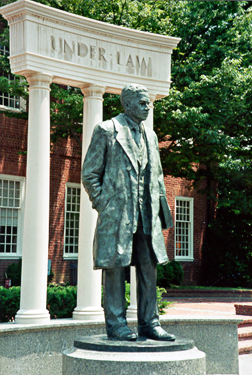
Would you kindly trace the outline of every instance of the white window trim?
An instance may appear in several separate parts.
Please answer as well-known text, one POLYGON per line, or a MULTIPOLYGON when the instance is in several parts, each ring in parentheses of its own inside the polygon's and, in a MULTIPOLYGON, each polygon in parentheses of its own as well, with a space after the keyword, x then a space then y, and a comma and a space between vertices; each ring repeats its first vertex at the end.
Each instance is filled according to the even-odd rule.
POLYGON ((194 261, 194 256, 193 258, 194 252, 194 247, 193 249, 194 243, 194 229, 193 225, 194 221, 194 209, 193 211, 194 205, 194 198, 189 197, 177 196, 175 198, 175 221, 174 240, 174 244, 175 260, 180 261, 185 261, 190 262, 194 261), (190 203, 190 232, 189 237, 190 235, 189 242, 189 255, 187 256, 180 256, 176 255, 176 200, 180 200, 187 201, 190 203))
POLYGON ((15 108, 2 105, 0 105, 0 111, 4 112, 9 111, 7 112, 21 113, 23 110, 23 112, 27 112, 26 103, 26 102, 23 98, 19 97, 20 103, 20 108, 15 108))
POLYGON ((66 211, 67 203, 67 189, 68 187, 75 188, 81 188, 81 184, 77 183, 75 183, 67 182, 65 188, 65 201, 64 218, 64 241, 63 258, 65 260, 78 260, 78 253, 65 253, 65 244, 66 226, 66 215, 67 209, 66 211))
POLYGON ((18 218, 17 247, 17 253, 0 253, 0 259, 18 259, 22 257, 23 234, 24 224, 24 219, 25 197, 25 177, 10 175, 4 174, 0 174, 1 178, 20 182, 20 206, 18 218))

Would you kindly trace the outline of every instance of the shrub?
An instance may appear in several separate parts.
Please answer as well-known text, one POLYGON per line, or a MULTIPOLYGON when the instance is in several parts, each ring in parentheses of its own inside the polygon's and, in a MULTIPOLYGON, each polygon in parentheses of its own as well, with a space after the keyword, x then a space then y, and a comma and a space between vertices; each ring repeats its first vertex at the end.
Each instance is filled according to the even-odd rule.
MULTIPOLYGON (((168 307, 168 305, 172 302, 170 302, 163 300, 162 299, 162 294, 166 292, 166 290, 157 286, 156 288, 157 296, 157 301, 159 312, 161 315, 165 313, 164 309, 168 307)), ((130 304, 130 284, 126 282, 125 283, 125 291, 126 309, 127 309, 130 304)))
MULTIPOLYGON (((72 313, 76 305, 77 293, 77 287, 68 285, 63 286, 51 284, 47 288, 47 308, 49 311, 51 318, 52 319, 72 318, 72 313)), ((0 286, 0 322, 9 322, 14 320, 16 314, 19 309, 20 301, 20 286, 15 286, 8 289, 0 286)), ((164 309, 171 303, 162 299, 162 295, 166 289, 157 287, 157 299, 159 311, 160 314, 164 314, 164 309)), ((126 282, 126 291, 125 295, 126 301, 126 309, 130 304, 130 284, 126 282)))
POLYGON ((0 322, 7 322, 14 321, 14 318, 16 314, 19 309, 20 301, 20 288, 19 286, 15 286, 8 289, 4 288, 5 287, 0 286, 0 322))
POLYGON ((49 311, 51 318, 52 319, 71 318, 73 310, 76 306, 77 292, 77 287, 71 286, 70 285, 66 286, 62 286, 58 285, 50 284, 47 289, 47 308, 49 311))
POLYGON ((182 283, 184 275, 184 272, 182 267, 180 263, 174 260, 170 262, 171 267, 172 265, 174 277, 172 281, 172 284, 175 285, 180 285, 182 283))
POLYGON ((21 284, 21 270, 22 262, 21 258, 17 261, 19 262, 15 262, 9 265, 6 272, 9 279, 11 279, 11 285, 14 286, 20 286, 21 284))
POLYGON ((159 314, 161 315, 165 314, 165 313, 164 309, 168 307, 173 303, 162 299, 163 292, 164 294, 166 292, 165 288, 161 288, 157 286, 157 299, 159 314))
POLYGON ((157 268, 157 282, 158 286, 166 288, 171 286, 172 285, 179 285, 183 282, 184 273, 183 269, 180 263, 174 260, 172 260, 172 261, 165 265, 158 265, 157 268))

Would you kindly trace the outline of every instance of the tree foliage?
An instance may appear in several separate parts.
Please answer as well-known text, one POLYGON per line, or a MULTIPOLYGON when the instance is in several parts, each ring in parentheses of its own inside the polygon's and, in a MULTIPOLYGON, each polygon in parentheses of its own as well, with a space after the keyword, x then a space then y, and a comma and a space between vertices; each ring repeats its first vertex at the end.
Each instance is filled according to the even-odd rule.
POLYGON ((251 59, 249 51, 251 47, 251 13, 245 2, 214 1, 210 2, 180 1, 177 7, 172 8, 174 12, 171 16, 174 20, 178 16, 176 35, 183 38, 174 54, 172 76, 174 82, 169 97, 156 103, 155 122, 158 126, 159 139, 165 139, 169 133, 169 146, 162 151, 163 163, 169 173, 175 176, 191 179, 196 183, 203 177, 210 179, 218 178, 219 169, 218 165, 231 158, 236 158, 249 152, 249 147, 245 148, 251 144, 251 130, 248 126, 251 122, 251 74, 250 63, 251 59), (195 164, 202 164, 205 168, 195 168, 195 164))
POLYGON ((221 165, 222 173, 220 173, 218 184, 219 202, 216 218, 210 222, 207 238, 204 247, 204 256, 205 260, 202 274, 203 276, 202 281, 208 285, 243 287, 252 288, 252 203, 252 165, 250 160, 244 163, 231 161, 225 165, 221 165))
MULTIPOLYGON (((28 96, 27 89, 27 84, 26 80, 22 77, 15 75, 15 81, 13 76, 9 77, 11 72, 9 63, 8 54, 0 54, 0 72, 2 73, 0 76, 0 92, 5 93, 10 93, 8 94, 22 97, 26 100, 28 96)), ((0 45, 2 49, 9 50, 9 30, 7 26, 7 21, 0 15, 0 45)), ((0 1, 0 6, 5 5, 6 1, 0 1)))

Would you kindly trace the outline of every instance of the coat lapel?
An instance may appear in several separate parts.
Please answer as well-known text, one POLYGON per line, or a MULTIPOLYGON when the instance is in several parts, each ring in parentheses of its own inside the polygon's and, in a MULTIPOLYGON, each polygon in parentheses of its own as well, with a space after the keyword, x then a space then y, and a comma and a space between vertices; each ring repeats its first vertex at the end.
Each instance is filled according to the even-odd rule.
POLYGON ((146 141, 147 151, 148 149, 149 161, 150 163, 155 165, 156 151, 156 146, 154 140, 155 140, 153 136, 153 131, 149 129, 146 125, 144 125, 145 131, 146 141))
POLYGON ((137 173, 138 168, 137 161, 138 153, 137 146, 134 141, 132 137, 131 132, 129 128, 123 115, 121 114, 115 118, 112 119, 114 123, 117 134, 116 139, 121 146, 131 162, 133 166, 137 173))
POLYGON ((157 154, 156 146, 155 142, 155 138, 153 135, 153 131, 146 126, 145 127, 146 143, 148 154, 148 160, 150 172, 150 190, 152 191, 154 187, 153 188, 153 184, 157 181, 155 181, 155 178, 153 178, 153 166, 157 166, 157 160, 156 162, 157 154))

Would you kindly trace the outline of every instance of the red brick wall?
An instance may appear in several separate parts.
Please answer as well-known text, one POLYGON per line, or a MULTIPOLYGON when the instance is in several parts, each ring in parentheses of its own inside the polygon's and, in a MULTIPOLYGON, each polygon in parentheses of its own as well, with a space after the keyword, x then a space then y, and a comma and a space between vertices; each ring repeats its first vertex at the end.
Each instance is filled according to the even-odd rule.
MULTIPOLYGON (((81 168, 80 155, 81 151, 75 140, 62 140, 52 146, 51 153, 50 194, 50 212, 49 235, 49 258, 52 262, 52 269, 55 275, 53 281, 58 282, 65 282, 69 281, 70 275, 70 264, 76 262, 71 260, 63 260, 64 224, 65 186, 67 182, 73 182, 80 183, 80 172, 81 168)), ((168 200, 174 218, 175 200, 175 196, 183 196, 194 197, 194 262, 182 262, 185 273, 184 284, 197 284, 199 276, 201 261, 201 248, 205 229, 206 217, 206 197, 186 188, 189 183, 181 179, 165 176, 165 182, 168 200)), ((26 154, 23 154, 27 147, 27 121, 6 117, 0 112, 0 130, 1 138, 0 161, 0 173, 21 176, 25 176, 26 170, 26 154)), ((168 255, 170 260, 174 259, 174 228, 164 232, 168 255)), ((0 285, 4 284, 4 274, 8 265, 14 260, 0 260, 0 285)))
MULTIPOLYGON (((1 139, 0 148, 0 174, 6 174, 18 176, 26 176, 26 154, 23 153, 27 150, 27 121, 19 119, 5 117, 1 111, 0 114, 0 135, 1 139)), ((5 273, 8 266, 12 263, 18 261, 12 260, 4 259, 0 261, 0 285, 4 285, 5 273)))
POLYGON ((80 148, 75 140, 62 140, 52 147, 51 159, 50 190, 50 208, 49 245, 49 257, 52 261, 52 269, 55 275, 53 281, 62 283, 63 282, 70 282, 70 264, 76 262, 72 260, 63 260, 64 234, 64 219, 65 197, 65 187, 67 182, 71 182, 80 183, 81 160, 80 159, 81 152, 80 148))
MULTIPOLYGON (((193 250, 194 261, 185 261, 181 262, 184 270, 184 279, 183 284, 188 285, 197 285, 200 278, 200 269, 202 257, 201 251, 206 227, 207 217, 207 205, 206 196, 202 194, 197 194, 195 190, 188 189, 189 182, 179 178, 174 178, 170 176, 165 176, 165 183, 168 202, 174 219, 175 215, 175 197, 180 196, 190 197, 194 198, 194 227, 193 250)), ((164 231, 164 235, 166 243, 168 256, 170 260, 174 260, 175 254, 174 242, 175 238, 174 227, 164 231)))
POLYGON ((3 113, 0 112, 0 134, 1 138, 0 157, 0 173, 21 176, 26 176, 26 154, 23 153, 27 150, 27 121, 19 119, 5 117, 3 113))

